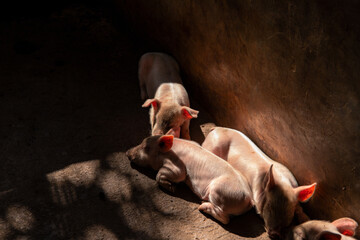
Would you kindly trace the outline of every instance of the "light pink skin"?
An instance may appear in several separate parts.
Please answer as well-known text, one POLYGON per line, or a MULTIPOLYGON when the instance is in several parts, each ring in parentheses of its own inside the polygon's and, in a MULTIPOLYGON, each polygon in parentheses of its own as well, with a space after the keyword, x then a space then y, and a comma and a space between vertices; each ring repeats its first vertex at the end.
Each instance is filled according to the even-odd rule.
POLYGON ((190 119, 197 118, 198 111, 190 108, 190 102, 186 91, 182 84, 179 72, 179 67, 176 61, 170 56, 163 53, 146 53, 140 58, 138 72, 141 95, 141 99, 145 101, 142 107, 151 107, 149 112, 152 131, 152 135, 160 135, 164 134, 170 129, 180 127, 180 136, 186 139, 190 139, 189 129, 190 119))
POLYGON ((152 136, 147 138, 139 145, 127 151, 126 154, 131 161, 140 166, 145 167, 150 167, 158 171, 156 178, 158 184, 168 190, 173 192, 175 187, 173 183, 185 182, 192 190, 192 191, 204 201, 198 209, 212 216, 219 221, 225 224, 229 223, 229 215, 238 215, 247 211, 252 207, 251 200, 251 191, 246 181, 243 176, 232 168, 231 165, 203 148, 198 144, 191 141, 175 138, 171 135, 164 135, 162 136, 152 136))
POLYGON ((293 229, 288 236, 287 240, 352 240, 355 233, 358 226, 358 223, 354 220, 350 218, 341 218, 336 220, 331 223, 327 221, 315 220, 309 221, 302 224, 298 226, 293 229))
POLYGON ((202 145, 202 146, 228 162, 238 171, 244 175, 249 184, 252 191, 252 199, 258 213, 263 217, 268 234, 272 237, 278 237, 282 235, 282 231, 291 224, 295 212, 302 213, 298 204, 298 200, 305 201, 311 197, 315 189, 316 183, 311 185, 298 187, 297 181, 293 175, 286 167, 279 163, 274 161, 264 154, 250 139, 240 132, 232 129, 227 128, 215 127, 208 135, 202 145))

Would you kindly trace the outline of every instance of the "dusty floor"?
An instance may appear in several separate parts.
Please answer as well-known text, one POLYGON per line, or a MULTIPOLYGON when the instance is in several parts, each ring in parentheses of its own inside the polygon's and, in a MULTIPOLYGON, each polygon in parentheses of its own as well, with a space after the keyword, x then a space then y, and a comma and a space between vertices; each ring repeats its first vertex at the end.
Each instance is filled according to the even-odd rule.
MULTIPOLYGON (((0 176, 0 239, 239 239, 250 238, 267 239, 261 219, 252 211, 242 216, 234 217, 228 227, 223 225, 196 210, 200 201, 183 184, 173 196, 163 191, 156 185, 153 172, 131 166, 124 153, 129 148, 137 144, 150 133, 147 109, 142 109, 137 82, 137 62, 141 54, 150 50, 139 40, 132 35, 131 31, 112 18, 107 10, 79 4, 53 9, 45 14, 3 18, 0 23, 0 105, 1 109, 0 148, 1 171, 0 176)), ((202 142, 200 125, 212 120, 194 101, 192 106, 200 111, 199 119, 192 121, 191 131, 195 140, 202 142)))

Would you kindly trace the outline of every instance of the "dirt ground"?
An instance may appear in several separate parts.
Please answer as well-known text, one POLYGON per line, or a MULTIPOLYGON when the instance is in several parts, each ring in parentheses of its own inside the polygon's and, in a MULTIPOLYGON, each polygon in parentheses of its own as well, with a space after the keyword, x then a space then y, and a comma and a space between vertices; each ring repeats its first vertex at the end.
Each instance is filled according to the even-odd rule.
MULTIPOLYGON (((158 187, 154 179, 154 172, 131 165, 123 152, 138 143, 149 134, 150 128, 147 109, 141 108, 137 76, 137 61, 144 52, 158 50, 150 48, 133 34, 109 9, 79 4, 58 7, 41 14, 18 15, 2 18, 0 24, 0 104, 1 110, 0 127, 0 239, 245 239, 250 238, 267 239, 262 221, 253 210, 242 216, 234 217, 229 225, 225 226, 196 210, 200 201, 185 185, 179 184, 176 194, 169 194, 158 187)), ((198 119, 192 121, 191 132, 194 139, 200 143, 204 139, 199 126, 212 120, 201 107, 193 101, 192 107, 201 111, 198 119)))

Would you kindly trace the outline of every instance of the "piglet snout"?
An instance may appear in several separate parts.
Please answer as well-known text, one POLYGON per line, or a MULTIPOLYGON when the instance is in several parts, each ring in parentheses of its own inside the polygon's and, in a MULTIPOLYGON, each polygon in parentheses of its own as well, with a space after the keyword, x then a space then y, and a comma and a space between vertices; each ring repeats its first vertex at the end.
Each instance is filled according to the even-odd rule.
POLYGON ((153 136, 158 135, 162 135, 165 133, 161 130, 153 130, 152 134, 153 136))
POLYGON ((133 155, 131 149, 130 149, 125 152, 127 153, 125 153, 129 160, 132 161, 134 160, 134 153, 133 155))
POLYGON ((164 135, 172 135, 177 138, 180 138, 180 132, 181 128, 179 127, 175 127, 177 128, 172 128, 164 135))

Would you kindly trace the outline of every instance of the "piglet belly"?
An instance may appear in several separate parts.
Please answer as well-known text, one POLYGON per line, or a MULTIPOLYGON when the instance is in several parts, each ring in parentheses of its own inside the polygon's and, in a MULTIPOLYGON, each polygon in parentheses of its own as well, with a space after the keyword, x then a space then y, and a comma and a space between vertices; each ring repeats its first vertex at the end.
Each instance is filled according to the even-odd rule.
POLYGON ((188 177, 187 177, 185 182, 189 187, 197 196, 203 200, 208 200, 208 196, 209 194, 207 190, 210 182, 203 179, 192 179, 188 177))

